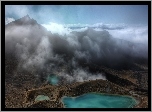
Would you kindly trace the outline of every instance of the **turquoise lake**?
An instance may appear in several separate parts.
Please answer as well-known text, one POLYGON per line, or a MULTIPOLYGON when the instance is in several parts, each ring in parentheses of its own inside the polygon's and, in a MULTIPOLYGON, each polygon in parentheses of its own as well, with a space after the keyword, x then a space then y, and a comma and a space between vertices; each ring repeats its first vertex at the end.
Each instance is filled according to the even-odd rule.
POLYGON ((57 85, 59 81, 58 75, 57 77, 55 74, 52 74, 48 76, 47 79, 49 83, 53 85, 57 85))
POLYGON ((35 99, 35 101, 41 101, 45 100, 49 100, 51 99, 47 96, 43 95, 38 95, 35 99))
POLYGON ((67 108, 131 108, 136 105, 137 105, 137 101, 133 98, 128 96, 114 95, 105 94, 97 93, 89 93, 76 97, 62 97, 62 101, 66 109, 67 108))

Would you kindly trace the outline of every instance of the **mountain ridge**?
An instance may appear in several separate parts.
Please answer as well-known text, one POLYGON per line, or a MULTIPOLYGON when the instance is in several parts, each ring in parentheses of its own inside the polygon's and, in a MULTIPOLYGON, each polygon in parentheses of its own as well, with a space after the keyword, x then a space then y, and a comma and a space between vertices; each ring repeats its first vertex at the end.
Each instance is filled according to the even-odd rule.
MULTIPOLYGON (((133 48, 138 48, 139 45, 136 44, 136 45, 132 42, 126 40, 114 38, 110 35, 108 31, 105 30, 101 31, 97 31, 92 28, 89 27, 87 30, 81 32, 73 31, 72 33, 77 36, 78 40, 78 41, 81 45, 81 49, 77 48, 73 48, 82 52, 88 51, 93 59, 92 58, 93 62, 99 62, 99 60, 106 63, 111 63, 112 60, 114 64, 115 63, 117 62, 123 63, 120 61, 128 60, 126 59, 129 58, 136 58, 135 55, 135 54, 140 56, 140 49, 137 50, 137 52, 133 52, 133 48), (93 45, 97 45, 99 46, 100 54, 98 57, 97 54, 95 49, 92 49, 92 46, 91 46, 89 41, 90 41, 94 44, 93 45), (116 61, 117 60, 119 61, 116 61)), ((69 46, 69 42, 67 42, 62 38, 58 34, 56 38, 56 36, 49 33, 51 31, 47 31, 45 27, 44 27, 40 24, 38 24, 36 20, 30 18, 29 15, 25 15, 25 16, 13 22, 11 22, 11 24, 6 25, 7 27, 16 25, 21 26, 25 26, 30 25, 30 27, 25 27, 28 28, 34 28, 28 33, 32 33, 30 34, 30 38, 32 34, 35 37, 33 34, 37 35, 38 32, 43 32, 38 35, 40 39, 39 38, 39 43, 43 36, 48 36, 49 39, 53 39, 51 40, 50 41, 53 46, 54 46, 53 50, 54 50, 53 52, 59 55, 66 54, 67 57, 69 57, 73 58, 69 55, 76 53, 72 51, 70 52, 69 52, 68 48, 73 46, 69 46), (68 44, 60 46, 62 45, 58 45, 64 42, 65 42, 68 44), (58 44, 53 40, 58 40, 59 44, 58 44), (62 52, 61 50, 62 47, 62 52), (70 53, 72 54, 67 54, 70 53)), ((24 30, 23 31, 24 33, 24 30)), ((127 62, 128 63, 127 61, 125 63, 127 62)))

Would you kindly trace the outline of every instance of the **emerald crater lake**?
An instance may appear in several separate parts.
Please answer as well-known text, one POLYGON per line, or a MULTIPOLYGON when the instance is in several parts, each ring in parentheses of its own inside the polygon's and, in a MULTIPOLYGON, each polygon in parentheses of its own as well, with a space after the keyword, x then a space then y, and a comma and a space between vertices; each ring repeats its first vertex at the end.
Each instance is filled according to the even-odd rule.
POLYGON ((35 101, 41 101, 45 100, 49 100, 51 99, 47 96, 43 95, 38 95, 35 99, 35 101))
POLYGON ((61 99, 64 105, 64 108, 131 108, 135 106, 136 104, 137 106, 137 101, 133 98, 129 96, 115 95, 108 94, 94 93, 87 93, 80 96, 76 97, 69 97, 65 96, 61 99))
POLYGON ((59 77, 57 75, 53 74, 52 74, 47 77, 47 81, 52 85, 57 85, 59 81, 59 77))

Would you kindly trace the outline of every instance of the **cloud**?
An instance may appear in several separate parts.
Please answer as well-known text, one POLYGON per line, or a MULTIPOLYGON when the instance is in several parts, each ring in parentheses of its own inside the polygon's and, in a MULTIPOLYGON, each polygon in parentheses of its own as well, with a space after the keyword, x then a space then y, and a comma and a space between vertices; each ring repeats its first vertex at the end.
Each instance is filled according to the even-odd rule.
POLYGON ((113 37, 125 40, 132 42, 138 43, 142 43, 147 44, 148 42, 148 26, 134 26, 134 27, 132 26, 130 27, 128 27, 124 29, 121 29, 117 30, 119 29, 112 30, 108 30, 113 37))
POLYGON ((42 24, 42 26, 44 26, 47 30, 52 32, 53 33, 59 33, 57 34, 62 35, 69 34, 70 33, 70 29, 66 28, 65 29, 63 25, 51 22, 48 24, 42 24))
MULTIPOLYGON (((106 77, 99 68, 101 66, 105 66, 118 69, 129 69, 125 67, 132 68, 134 59, 142 58, 147 59, 148 51, 148 47, 142 44, 136 43, 147 38, 147 31, 146 27, 142 27, 130 28, 129 27, 122 29, 108 30, 102 29, 102 31, 97 31, 92 28, 87 28, 79 30, 79 31, 66 28, 63 25, 55 23, 50 23, 48 24, 43 24, 43 26, 47 28, 47 30, 37 24, 29 25, 13 25, 5 27, 5 53, 6 58, 11 58, 12 60, 13 55, 19 61, 18 66, 18 70, 24 69, 32 73, 37 77, 44 77, 44 80, 49 75, 53 73, 58 75, 63 78, 68 82, 80 81, 79 82, 86 80, 106 79, 106 77), (50 32, 46 31, 49 30, 50 32), (97 67, 93 66, 96 65, 97 67)), ((146 44, 146 41, 143 42, 146 44)))
POLYGON ((87 24, 83 24, 77 23, 79 24, 66 24, 63 26, 70 28, 78 28, 76 27, 80 28, 85 27, 89 27, 91 25, 87 24))
POLYGON ((84 69, 80 68, 76 68, 78 69, 74 69, 73 74, 72 76, 68 74, 64 75, 63 75, 67 80, 71 82, 75 81, 78 82, 82 82, 92 80, 101 79, 106 80, 105 75, 104 77, 103 73, 99 73, 93 74, 84 69))
POLYGON ((123 29, 127 27, 127 25, 123 24, 106 24, 102 23, 90 24, 82 24, 78 23, 80 24, 69 24, 63 25, 67 28, 74 29, 86 28, 87 27, 93 28, 97 28, 109 30, 114 30, 117 29, 115 30, 122 29, 123 29))
POLYGON ((40 24, 43 26, 49 31, 51 31, 53 33, 59 33, 57 34, 62 35, 69 34, 73 31, 81 32, 87 30, 88 28, 92 28, 96 30, 96 31, 109 30, 115 30, 126 29, 127 27, 127 25, 123 24, 116 24, 118 25, 114 24, 105 24, 101 23, 91 24, 79 24, 81 23, 75 24, 60 24, 52 22, 47 23, 49 24, 40 24))
POLYGON ((7 24, 13 21, 15 21, 15 19, 13 18, 5 18, 5 24, 7 24))

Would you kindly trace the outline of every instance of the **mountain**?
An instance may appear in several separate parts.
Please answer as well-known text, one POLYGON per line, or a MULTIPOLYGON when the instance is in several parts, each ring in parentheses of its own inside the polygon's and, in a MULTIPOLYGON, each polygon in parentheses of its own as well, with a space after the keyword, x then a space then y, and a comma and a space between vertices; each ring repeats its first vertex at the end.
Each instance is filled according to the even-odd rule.
POLYGON ((11 22, 5 25, 5 29, 10 28, 16 26, 35 26, 36 29, 37 27, 39 32, 41 29, 41 31, 46 33, 47 32, 46 28, 41 25, 37 23, 37 21, 32 18, 29 17, 29 15, 27 15, 21 18, 11 22))
POLYGON ((92 28, 88 28, 87 30, 80 32, 74 31, 69 34, 71 35, 66 35, 52 34, 49 30, 49 33, 42 25, 38 24, 36 20, 32 19, 27 15, 23 17, 6 25, 5 26, 5 91, 6 107, 13 107, 11 104, 15 105, 14 107, 22 107, 22 100, 19 101, 18 99, 24 99, 24 94, 23 93, 27 90, 40 87, 42 84, 46 83, 47 76, 53 73, 60 75, 62 80, 60 81, 62 85, 76 81, 77 76, 86 79, 90 76, 96 78, 96 74, 103 75, 104 73, 107 80, 120 86, 124 83, 128 84, 128 88, 135 83, 134 89, 137 85, 136 82, 142 82, 139 87, 144 87, 142 83, 147 82, 147 73, 145 74, 134 73, 132 77, 131 72, 127 73, 126 71, 137 71, 142 70, 148 66, 148 58, 146 53, 149 52, 144 49, 143 45, 134 43, 120 39, 114 38, 106 30, 100 31, 96 31, 92 28), (143 68, 142 65, 146 65, 143 68), (140 76, 142 78, 136 78, 140 76), (128 75, 123 75, 126 73, 128 75))
POLYGON ((72 60, 72 58, 76 58, 78 62, 82 63, 86 63, 87 62, 86 55, 85 57, 80 59, 78 56, 73 57, 75 55, 77 51, 83 53, 81 54, 88 52, 88 56, 90 56, 90 58, 88 64, 91 62, 96 64, 99 65, 103 65, 108 67, 117 68, 127 69, 134 65, 134 63, 146 63, 148 62, 148 58, 147 56, 148 52, 142 44, 138 44, 130 42, 125 40, 114 38, 110 35, 108 31, 105 30, 101 31, 96 31, 92 28, 90 26, 87 30, 80 32, 74 31, 70 33, 74 35, 74 36, 69 38, 79 39, 76 41, 74 41, 80 45, 76 47, 72 46, 71 47, 72 41, 68 41, 65 37, 64 39, 61 35, 56 35, 52 34, 45 29, 42 25, 38 24, 36 20, 30 18, 28 14, 26 16, 10 23, 6 25, 5 30, 6 32, 5 39, 6 37, 5 46, 6 53, 10 53, 19 57, 21 56, 16 54, 26 53, 20 50, 25 48, 22 47, 27 47, 26 51, 32 56, 33 55, 39 55, 37 54, 36 54, 36 50, 40 43, 41 43, 45 36, 48 37, 48 41, 51 46, 52 52, 54 55, 58 55, 60 56, 65 55, 65 59, 70 60, 68 59, 72 60), (17 44, 23 46, 16 50, 16 48, 17 44))
MULTIPOLYGON (((38 24, 36 20, 30 18, 29 15, 27 15, 19 19, 7 24, 6 26, 5 24, 5 49, 6 53, 11 53, 13 55, 17 55, 13 53, 18 50, 15 48, 17 43, 18 44, 22 45, 24 44, 25 46, 29 45, 28 47, 30 52, 33 52, 34 51, 36 46, 38 46, 35 44, 38 44, 41 40, 42 37, 47 35, 47 31, 46 28, 39 24, 38 24), (31 42, 34 41, 35 39, 35 43, 32 44, 31 42), (28 41, 29 41, 29 43, 25 42, 28 41)), ((8 56, 10 55, 5 55, 8 56)))
POLYGON ((6 27, 9 25, 14 25, 12 24, 19 25, 33 25, 37 23, 37 21, 33 19, 30 18, 29 15, 27 15, 19 19, 14 21, 7 24, 6 27))

